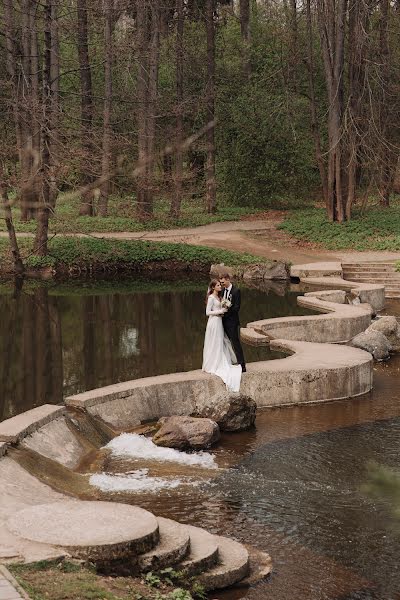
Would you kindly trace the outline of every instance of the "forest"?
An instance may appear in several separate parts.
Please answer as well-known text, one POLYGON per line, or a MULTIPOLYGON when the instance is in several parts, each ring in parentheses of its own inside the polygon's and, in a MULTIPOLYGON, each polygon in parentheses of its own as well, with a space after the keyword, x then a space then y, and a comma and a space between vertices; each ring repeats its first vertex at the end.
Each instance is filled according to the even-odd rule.
POLYGON ((61 219, 66 210, 73 219, 128 215, 139 223, 149 223, 161 202, 165 223, 179 223, 183 205, 209 215, 215 215, 225 206, 241 209, 295 208, 313 200, 325 207, 328 222, 350 222, 355 208, 363 210, 372 196, 383 211, 400 188, 397 178, 400 136, 400 0, 5 0, 0 1, 0 116, 2 141, 0 149, 0 190, 3 214, 16 264, 19 253, 14 223, 35 223, 33 252, 42 257, 48 253, 49 222, 61 219))

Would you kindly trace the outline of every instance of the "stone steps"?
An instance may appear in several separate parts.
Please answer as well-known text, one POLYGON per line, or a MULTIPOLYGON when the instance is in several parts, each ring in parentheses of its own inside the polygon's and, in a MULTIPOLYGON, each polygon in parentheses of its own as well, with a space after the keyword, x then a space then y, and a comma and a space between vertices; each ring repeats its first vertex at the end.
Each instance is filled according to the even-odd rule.
MULTIPOLYGON (((61 556, 68 556, 94 562, 102 571, 137 574, 150 571, 158 571, 168 567, 184 572, 189 576, 197 576, 207 590, 219 589, 233 585, 249 575, 250 568, 249 553, 245 546, 231 539, 211 534, 200 528, 178 523, 172 520, 154 516, 150 512, 134 506, 112 502, 82 501, 68 499, 48 504, 31 506, 16 512, 7 522, 7 529, 20 539, 35 543, 45 552, 50 547, 58 549, 61 556)), ((262 569, 254 568, 253 576, 259 579, 266 576, 271 571, 261 564, 262 569)), ((263 559, 263 563, 268 564, 268 560, 263 559)))
POLYGON ((343 275, 343 279, 361 283, 372 283, 383 284, 385 287, 385 298, 400 298, 400 272, 395 271, 395 261, 388 261, 386 262, 371 262, 349 263, 342 263, 343 275))
POLYGON ((186 572, 190 576, 197 575, 215 566, 219 559, 219 547, 217 537, 202 529, 192 526, 186 525, 190 536, 190 548, 188 557, 177 566, 178 569, 186 572))
POLYGON ((218 554, 219 560, 217 565, 199 576, 199 580, 208 592, 210 590, 220 589, 231 586, 246 577, 249 572, 249 554, 246 548, 241 544, 230 539, 219 536, 215 536, 218 544, 218 554))
POLYGON ((159 526, 159 542, 153 549, 139 556, 138 561, 139 569, 144 572, 154 570, 159 570, 178 563, 184 559, 190 551, 191 543, 191 537, 188 527, 178 523, 169 519, 158 517, 157 519, 159 526))

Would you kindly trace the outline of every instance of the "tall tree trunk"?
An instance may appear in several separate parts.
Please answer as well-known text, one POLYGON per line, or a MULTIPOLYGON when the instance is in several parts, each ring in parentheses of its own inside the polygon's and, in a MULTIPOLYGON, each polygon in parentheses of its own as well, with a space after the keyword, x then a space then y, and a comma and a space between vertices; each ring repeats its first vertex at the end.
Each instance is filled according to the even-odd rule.
POLYGON ((240 22, 241 32, 243 44, 243 70, 246 76, 249 77, 251 73, 250 48, 250 0, 240 0, 240 22))
POLYGON ((5 184, 4 171, 3 168, 0 179, 0 195, 2 202, 4 212, 4 216, 8 234, 11 252, 13 257, 14 268, 17 275, 21 275, 24 271, 24 266, 21 257, 12 217, 11 209, 7 193, 7 189, 5 184))
MULTIPOLYGON (((78 46, 79 68, 81 91, 81 141, 83 155, 82 166, 82 185, 88 185, 94 181, 92 162, 93 158, 92 154, 93 148, 92 132, 93 114, 92 79, 89 56, 88 39, 88 9, 86 0, 77 0, 78 34, 77 40, 78 46)), ((90 191, 82 196, 81 205, 79 215, 94 215, 93 191, 90 191)))
POLYGON ((298 55, 298 31, 297 0, 290 0, 290 33, 289 50, 288 73, 288 85, 295 91, 297 91, 297 77, 298 55))
POLYGON ((59 0, 52 0, 51 9, 51 27, 50 78, 51 100, 51 120, 52 142, 52 150, 50 158, 50 200, 52 209, 54 209, 58 193, 57 178, 57 172, 59 167, 60 153, 60 140, 59 131, 60 109, 60 58, 58 13, 59 5, 59 0))
POLYGON ((389 137, 387 113, 389 109, 387 105, 388 99, 389 74, 390 70, 390 54, 388 36, 388 29, 390 4, 389 0, 380 0, 379 46, 379 59, 381 70, 380 103, 379 109, 380 117, 380 134, 381 138, 380 159, 379 187, 380 205, 383 207, 389 207, 390 203, 390 195, 392 188, 394 177, 394 170, 397 163, 389 137))
POLYGON ((160 6, 158 0, 151 0, 150 7, 150 34, 149 57, 148 82, 147 117, 147 160, 146 164, 147 178, 146 203, 144 209, 146 217, 151 217, 153 213, 154 191, 154 186, 155 152, 157 108, 158 86, 159 63, 160 41, 160 6))
POLYGON ((180 214, 182 199, 183 161, 183 90, 184 68, 184 50, 183 46, 184 38, 184 0, 177 0, 176 6, 177 20, 176 45, 176 131, 175 140, 176 144, 175 155, 174 192, 170 212, 171 217, 177 219, 180 214))
POLYGON ((205 17, 206 25, 207 47, 207 80, 206 103, 206 112, 208 124, 207 137, 207 143, 206 178, 206 204, 208 213, 213 214, 216 212, 216 184, 215 161, 215 26, 214 22, 215 0, 206 0, 206 12, 205 17))
POLYGON ((342 121, 344 106, 344 53, 347 0, 339 0, 337 4, 332 0, 318 0, 318 15, 320 35, 322 48, 326 83, 329 101, 328 122, 328 137, 329 141, 328 158, 328 201, 327 212, 329 220, 343 222, 345 218, 344 200, 347 187, 344 176, 343 159, 343 125, 342 121))
POLYGON ((147 111, 146 107, 148 82, 148 53, 147 48, 148 44, 149 0, 137 0, 137 17, 136 21, 137 29, 137 59, 138 63, 137 76, 137 118, 138 160, 139 172, 137 176, 137 216, 141 220, 146 218, 147 192, 148 185, 147 178, 147 111))
POLYGON ((44 6, 44 58, 43 81, 42 121, 41 134, 42 142, 41 165, 41 178, 42 182, 37 215, 37 226, 33 249, 36 254, 40 256, 45 256, 48 252, 47 244, 48 240, 48 230, 49 212, 51 205, 51 188, 50 184, 51 170, 52 118, 51 120, 52 99, 51 84, 51 51, 52 47, 51 32, 52 10, 52 0, 46 0, 44 6))
POLYGON ((315 66, 313 46, 313 33, 311 7, 311 0, 306 0, 307 37, 308 39, 308 51, 307 64, 309 84, 309 97, 311 124, 311 128, 314 141, 315 153, 317 164, 319 171, 325 206, 328 208, 328 192, 326 168, 321 147, 321 138, 317 113, 315 93, 315 82, 314 78, 315 70, 315 66))
POLYGON ((12 0, 4 0, 4 26, 6 45, 6 66, 11 88, 11 100, 13 111, 15 132, 20 168, 22 163, 21 121, 20 108, 20 100, 17 87, 17 61, 15 41, 15 31, 14 8, 12 0))
POLYGON ((33 217, 31 195, 33 183, 32 173, 33 157, 32 113, 31 50, 31 24, 30 20, 31 6, 31 0, 21 0, 21 46, 22 54, 20 80, 19 82, 21 101, 21 178, 20 186, 21 220, 26 221, 33 217))
POLYGON ((103 0, 105 24, 104 22, 105 63, 104 78, 105 76, 104 89, 103 126, 102 159, 102 178, 103 182, 100 189, 99 210, 100 216, 107 217, 108 207, 108 198, 110 191, 111 152, 112 132, 111 124, 112 102, 112 76, 113 54, 113 48, 112 33, 113 25, 111 0, 103 0))

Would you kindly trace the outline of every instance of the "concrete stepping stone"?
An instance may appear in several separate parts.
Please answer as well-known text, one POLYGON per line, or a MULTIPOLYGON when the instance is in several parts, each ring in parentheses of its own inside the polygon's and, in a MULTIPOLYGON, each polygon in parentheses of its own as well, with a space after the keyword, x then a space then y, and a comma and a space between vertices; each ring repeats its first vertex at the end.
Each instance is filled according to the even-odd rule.
POLYGON ((200 575, 199 580, 206 590, 213 590, 228 587, 240 581, 248 575, 249 571, 249 554, 246 548, 241 544, 233 540, 219 536, 214 536, 218 545, 219 563, 214 567, 200 575))
POLYGON ((148 511, 131 505, 109 502, 64 500, 55 503, 32 506, 16 513, 7 521, 7 528, 15 535, 36 542, 61 547, 75 557, 94 561, 115 561, 120 559, 133 558, 152 549, 159 540, 159 527, 157 519, 148 511))
POLYGON ((266 578, 271 574, 273 566, 272 564, 272 560, 269 554, 258 549, 252 546, 246 546, 249 553, 249 574, 244 579, 240 580, 239 587, 253 585, 266 578))
POLYGON ((177 565, 177 569, 181 570, 186 572, 188 576, 193 576, 213 567, 218 563, 218 538, 204 530, 193 526, 186 525, 190 536, 190 552, 188 558, 177 565))
POLYGON ((158 517, 159 531, 160 539, 156 547, 150 551, 140 556, 138 564, 140 571, 160 570, 166 567, 175 565, 186 557, 190 548, 190 536, 188 527, 169 519, 158 517))

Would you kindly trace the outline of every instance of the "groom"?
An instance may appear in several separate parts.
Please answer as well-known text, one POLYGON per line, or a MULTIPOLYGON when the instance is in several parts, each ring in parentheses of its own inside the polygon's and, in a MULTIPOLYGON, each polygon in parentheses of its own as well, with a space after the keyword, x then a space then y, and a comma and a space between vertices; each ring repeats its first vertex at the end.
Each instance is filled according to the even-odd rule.
POLYGON ((242 372, 246 372, 246 366, 242 348, 239 336, 240 328, 239 313, 241 302, 241 294, 239 289, 232 285, 229 274, 225 273, 221 276, 220 281, 222 288, 222 298, 231 301, 231 306, 223 316, 222 320, 225 333, 231 342, 238 362, 242 368, 242 372))

